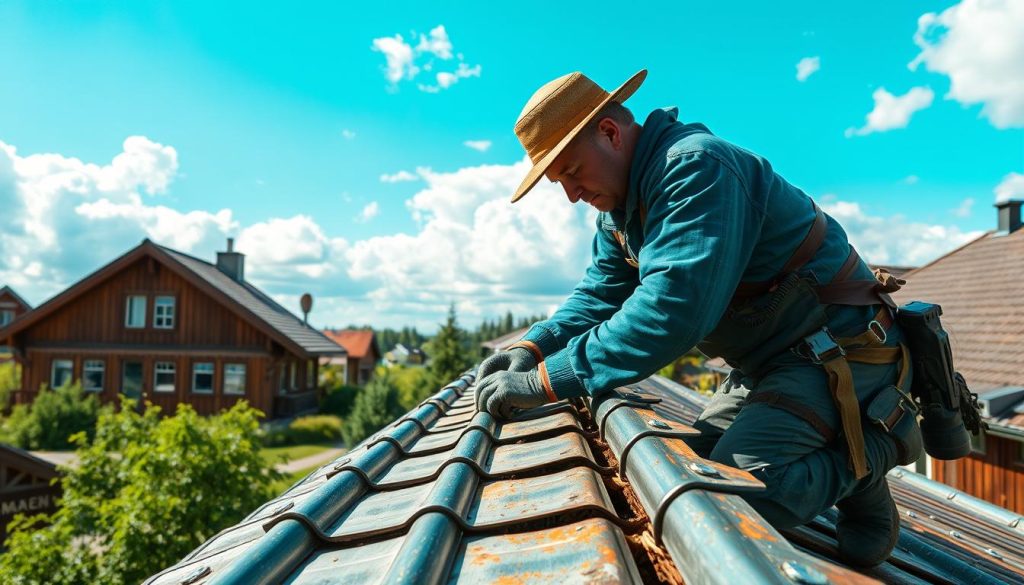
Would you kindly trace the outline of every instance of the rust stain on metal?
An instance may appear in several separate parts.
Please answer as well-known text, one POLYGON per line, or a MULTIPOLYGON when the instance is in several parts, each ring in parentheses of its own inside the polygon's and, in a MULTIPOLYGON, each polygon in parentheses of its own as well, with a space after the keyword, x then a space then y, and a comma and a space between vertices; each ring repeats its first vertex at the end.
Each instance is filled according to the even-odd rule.
POLYGON ((738 521, 737 526, 740 533, 752 540, 763 540, 771 542, 777 542, 778 538, 774 536, 764 524, 762 520, 753 517, 741 511, 734 511, 738 521))

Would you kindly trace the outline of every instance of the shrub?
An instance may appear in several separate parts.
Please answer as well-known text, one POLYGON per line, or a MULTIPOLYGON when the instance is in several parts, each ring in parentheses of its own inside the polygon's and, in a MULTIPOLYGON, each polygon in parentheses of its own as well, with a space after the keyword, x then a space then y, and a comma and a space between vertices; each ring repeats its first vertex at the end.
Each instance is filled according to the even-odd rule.
POLYGON ((12 393, 20 388, 21 376, 21 366, 14 362, 8 362, 4 363, 0 363, 0 413, 6 412, 10 404, 12 393))
POLYGON ((92 440, 83 432, 74 436, 79 465, 64 469, 62 503, 54 514, 42 517, 17 516, 11 523, 6 552, 0 556, 0 574, 4 583, 137 583, 165 567, 170 566, 220 530, 235 523, 272 496, 271 484, 281 477, 261 455, 257 438, 259 412, 241 401, 229 410, 212 417, 201 417, 188 405, 179 405, 175 416, 161 417, 159 408, 149 404, 144 414, 137 413, 128 402, 116 414, 110 409, 101 414, 92 440))
POLYGON ((353 410, 343 426, 342 431, 345 443, 351 448, 405 412, 398 401, 398 390, 391 384, 388 375, 375 377, 357 396, 353 410))
POLYGON ((319 409, 320 413, 333 415, 344 418, 349 415, 354 404, 356 397, 361 390, 359 387, 342 384, 331 387, 328 387, 324 396, 321 400, 319 409))
POLYGON ((43 385, 33 403, 25 405, 17 405, 7 419, 3 421, 0 431, 5 440, 23 449, 68 449, 72 447, 69 436, 82 431, 91 439, 98 418, 103 410, 96 396, 83 391, 79 381, 52 390, 43 385))
POLYGON ((288 427, 287 432, 292 444, 300 444, 338 441, 342 436, 342 421, 339 417, 331 415, 313 415, 298 418, 292 421, 288 427))

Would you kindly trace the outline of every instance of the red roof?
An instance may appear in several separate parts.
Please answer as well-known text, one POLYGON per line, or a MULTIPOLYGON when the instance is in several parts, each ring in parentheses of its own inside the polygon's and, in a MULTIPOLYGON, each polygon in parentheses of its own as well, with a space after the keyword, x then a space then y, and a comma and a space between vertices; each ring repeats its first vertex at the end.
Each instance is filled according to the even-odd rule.
POLYGON ((376 346, 375 336, 373 330, 359 330, 348 329, 339 331, 331 330, 325 330, 324 334, 335 342, 343 347, 351 358, 360 359, 366 356, 372 350, 375 355, 375 360, 379 355, 379 351, 376 346))

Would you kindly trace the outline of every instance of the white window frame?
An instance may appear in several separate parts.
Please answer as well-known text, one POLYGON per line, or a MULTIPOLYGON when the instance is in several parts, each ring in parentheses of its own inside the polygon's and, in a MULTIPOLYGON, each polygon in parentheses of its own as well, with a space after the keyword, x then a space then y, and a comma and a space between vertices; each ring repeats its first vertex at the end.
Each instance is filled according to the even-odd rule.
POLYGON ((173 329, 175 325, 176 313, 176 301, 174 296, 168 295, 155 296, 154 302, 153 325, 154 329, 173 329))
POLYGON ((208 395, 214 393, 215 370, 215 366, 214 362, 194 362, 192 369, 192 393, 208 395), (208 374, 210 375, 210 389, 197 389, 197 376, 201 374, 208 374), (209 371, 205 371, 200 372, 200 366, 205 370, 208 365, 209 371))
POLYGON ((93 392, 103 392, 105 384, 105 361, 97 359, 85 359, 83 363, 82 385, 84 391, 93 392), (90 387, 88 373, 98 371, 100 375, 100 382, 98 387, 90 387))
POLYGON ((72 381, 74 378, 74 361, 70 359, 53 359, 51 362, 50 388, 55 389, 60 387, 64 384, 56 384, 56 375, 58 368, 58 364, 67 364, 66 368, 70 373, 67 381, 72 381))
POLYGON ((242 363, 228 363, 223 365, 223 383, 222 387, 224 395, 244 395, 246 390, 246 364, 242 363), (237 377, 237 384, 230 378, 237 377))
POLYGON ((154 369, 153 390, 157 393, 173 393, 176 388, 177 379, 175 362, 171 361, 159 361, 154 363, 154 369), (158 383, 160 373, 161 374, 169 374, 173 375, 173 380, 170 389, 161 389, 162 385, 158 383))
POLYGON ((146 295, 129 295, 126 297, 125 314, 125 327, 131 329, 140 329, 145 328, 147 307, 147 299, 146 295), (141 318, 137 323, 132 319, 133 315, 132 306, 133 308, 133 299, 137 299, 141 300, 141 318))

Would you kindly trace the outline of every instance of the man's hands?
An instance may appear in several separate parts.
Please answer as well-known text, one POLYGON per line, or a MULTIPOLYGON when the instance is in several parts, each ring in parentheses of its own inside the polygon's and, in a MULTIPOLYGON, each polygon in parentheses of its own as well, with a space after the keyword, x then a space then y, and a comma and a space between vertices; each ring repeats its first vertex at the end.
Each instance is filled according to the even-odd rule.
POLYGON ((533 354, 530 350, 520 347, 516 347, 506 351, 501 351, 490 356, 483 361, 478 368, 476 380, 479 383, 493 373, 504 370, 512 372, 526 372, 536 367, 537 363, 533 354))
POLYGON ((532 408, 547 403, 549 400, 540 380, 538 373, 534 371, 522 372, 499 371, 488 377, 477 385, 476 394, 476 406, 479 411, 486 411, 498 418, 506 419, 511 418, 512 408, 532 408))

